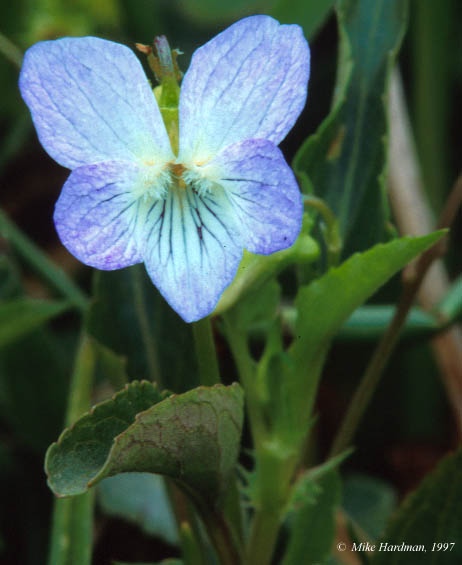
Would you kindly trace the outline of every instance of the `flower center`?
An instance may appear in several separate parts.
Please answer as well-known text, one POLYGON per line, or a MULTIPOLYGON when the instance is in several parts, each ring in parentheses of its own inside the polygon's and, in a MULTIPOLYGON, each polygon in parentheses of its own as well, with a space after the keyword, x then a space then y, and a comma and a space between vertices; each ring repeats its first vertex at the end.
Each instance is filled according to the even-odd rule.
POLYGON ((171 177, 171 182, 180 188, 186 190, 187 186, 183 178, 183 174, 186 170, 183 164, 171 163, 170 162, 169 166, 171 177))
POLYGON ((178 178, 181 178, 186 169, 185 165, 174 163, 170 163, 169 167, 172 174, 178 178))

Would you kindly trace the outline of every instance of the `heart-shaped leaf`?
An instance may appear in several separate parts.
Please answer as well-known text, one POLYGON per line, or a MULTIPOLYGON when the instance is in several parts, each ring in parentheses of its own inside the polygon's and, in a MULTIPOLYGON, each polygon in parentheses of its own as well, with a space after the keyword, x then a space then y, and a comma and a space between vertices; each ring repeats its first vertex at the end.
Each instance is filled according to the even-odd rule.
POLYGON ((175 480, 186 489, 214 503, 223 491, 237 460, 243 420, 243 393, 238 383, 231 386, 200 387, 180 395, 172 395, 166 398, 149 382, 133 382, 111 399, 96 406, 62 434, 58 441, 49 448, 46 459, 46 469, 50 486, 57 496, 78 495, 104 478, 126 472, 149 472, 163 474, 175 480))

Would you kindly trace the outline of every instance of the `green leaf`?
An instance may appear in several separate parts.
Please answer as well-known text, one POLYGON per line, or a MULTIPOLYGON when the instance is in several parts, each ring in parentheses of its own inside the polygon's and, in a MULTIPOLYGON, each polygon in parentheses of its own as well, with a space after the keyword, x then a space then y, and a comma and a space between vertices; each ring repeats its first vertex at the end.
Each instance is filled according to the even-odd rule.
POLYGON ((299 290, 296 299, 297 316, 294 341, 289 351, 295 365, 291 370, 296 372, 297 377, 287 376, 287 385, 297 388, 298 393, 293 395, 294 400, 293 413, 295 420, 288 427, 301 426, 297 419, 309 413, 318 379, 327 351, 332 339, 355 309, 368 299, 373 293, 400 269, 443 236, 446 231, 440 231, 421 237, 404 237, 385 244, 379 244, 364 253, 356 253, 338 267, 330 269, 326 274, 299 290), (300 394, 300 387, 303 387, 304 394, 300 394), (307 367, 311 377, 307 379, 307 367))
POLYGON ((139 525, 143 531, 150 535, 156 536, 173 545, 178 544, 178 534, 175 520, 165 488, 163 479, 158 475, 150 473, 126 473, 104 479, 97 487, 98 499, 103 511, 109 515, 123 518, 139 525))
POLYGON ((349 518, 353 519, 354 523, 366 534, 367 539, 372 540, 378 539, 384 532, 386 524, 397 503, 397 498, 395 490, 389 484, 382 480, 369 476, 356 474, 347 478, 344 483, 343 490, 343 507, 349 518))
POLYGON ((111 272, 95 271, 94 278, 94 294, 95 298, 90 307, 87 320, 87 331, 102 344, 127 360, 127 372, 130 379, 141 379, 154 380, 164 387, 178 393, 199 385, 199 380, 191 325, 184 323, 160 295, 147 275, 142 264, 129 268, 111 272))
POLYGON ((387 215, 384 184, 387 150, 387 131, 386 96, 388 80, 406 27, 407 13, 407 0, 379 0, 372 2, 357 0, 344 0, 338 4, 338 19, 341 44, 338 74, 333 109, 314 135, 307 139, 298 152, 294 160, 294 169, 302 183, 303 191, 312 192, 324 199, 339 219, 340 231, 348 249, 362 250, 385 238, 387 215))
POLYGON ((305 471, 297 481, 294 490, 294 496, 298 498, 298 492, 300 488, 303 490, 305 484, 313 482, 320 479, 325 475, 338 468, 353 452, 353 448, 349 448, 338 455, 331 458, 320 464, 305 471))
POLYGON ((366 252, 355 254, 338 267, 330 269, 327 273, 307 286, 300 289, 296 298, 296 305, 298 312, 296 327, 296 340, 291 349, 292 355, 297 358, 302 357, 305 361, 331 340, 355 309, 364 302, 381 286, 398 271, 425 250, 437 242, 447 232, 442 230, 422 237, 404 237, 385 244, 378 244, 366 252))
POLYGON ((164 399, 155 386, 146 382, 133 382, 110 400, 96 406, 61 435, 58 441, 49 448, 46 459, 46 467, 49 485, 58 496, 76 495, 84 492, 104 478, 124 472, 147 472, 163 474, 176 480, 180 485, 214 503, 222 492, 234 468, 237 458, 243 419, 243 394, 239 385, 206 387, 201 387, 180 395, 173 395, 164 399))
POLYGON ((404 543, 406 545, 425 545, 426 553, 419 551, 396 551, 392 553, 384 549, 375 553, 372 561, 374 565, 390 565, 419 565, 423 564, 450 565, 462 562, 462 538, 461 534, 462 512, 460 501, 462 497, 462 482, 461 478, 462 458, 462 450, 459 450, 443 459, 436 469, 424 479, 419 487, 407 497, 392 519, 380 543, 399 546, 404 543), (431 551, 434 543, 436 547, 440 542, 443 546, 448 543, 445 549, 431 551))
POLYGON ((304 33, 307 38, 311 38, 318 31, 329 15, 333 7, 335 0, 311 0, 308 2, 304 1, 284 0, 276 0, 269 14, 283 24, 292 24, 296 23, 302 26, 304 33))
POLYGON ((87 491, 89 486, 89 482, 97 476, 104 465, 116 438, 133 424, 138 413, 143 412, 159 402, 164 398, 156 386, 145 381, 141 382, 135 381, 116 394, 112 398, 97 405, 88 413, 84 415, 62 433, 57 442, 51 445, 47 452, 45 466, 51 488, 57 496, 77 495, 87 491))
POLYGON ((0 303, 0 347, 3 347, 23 337, 48 321, 59 315, 70 307, 70 303, 62 301, 49 301, 32 299, 24 297, 14 299, 0 303))
POLYGON ((292 518, 289 520, 290 534, 286 553, 282 561, 283 565, 299 565, 303 563, 320 563, 326 560, 330 552, 335 532, 335 511, 340 502, 340 479, 337 471, 331 470, 315 483, 310 482, 311 488, 305 491, 305 496, 297 499, 297 507, 292 518))

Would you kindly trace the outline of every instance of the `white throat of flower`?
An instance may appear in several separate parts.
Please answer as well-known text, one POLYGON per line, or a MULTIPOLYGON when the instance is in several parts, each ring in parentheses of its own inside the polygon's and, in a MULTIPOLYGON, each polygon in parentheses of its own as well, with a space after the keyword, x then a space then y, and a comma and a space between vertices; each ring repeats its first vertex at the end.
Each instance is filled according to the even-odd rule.
POLYGON ((180 193, 189 189, 194 191, 198 196, 202 197, 212 192, 220 187, 217 173, 212 166, 206 166, 193 164, 186 166, 177 162, 169 162, 161 164, 155 164, 151 162, 144 162, 141 168, 141 173, 139 181, 133 189, 133 194, 136 199, 141 199, 145 202, 152 200, 162 200, 166 198, 169 191, 172 190, 179 191, 180 193))

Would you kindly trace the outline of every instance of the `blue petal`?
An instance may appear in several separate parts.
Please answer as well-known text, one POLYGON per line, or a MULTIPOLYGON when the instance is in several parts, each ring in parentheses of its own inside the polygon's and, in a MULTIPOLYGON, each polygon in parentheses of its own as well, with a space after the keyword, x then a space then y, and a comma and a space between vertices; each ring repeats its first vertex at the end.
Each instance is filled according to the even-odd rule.
POLYGON ((77 168, 71 174, 65 184, 56 205, 54 215, 55 225, 62 242, 72 254, 85 264, 104 270, 110 270, 125 267, 142 261, 136 242, 136 229, 138 213, 143 198, 137 198, 133 189, 139 184, 140 170, 131 162, 107 162, 77 168))
POLYGON ((232 143, 251 138, 263 138, 278 144, 290 130, 305 105, 309 72, 309 49, 300 27, 296 25, 281 25, 269 16, 251 16, 236 23, 197 50, 194 54, 189 68, 183 80, 180 96, 180 159, 187 161, 192 159, 205 160, 232 143))
POLYGON ((92 37, 79 38, 68 38, 37 43, 26 52, 19 82, 21 93, 31 112, 41 143, 49 154, 60 164, 71 169, 87 164, 110 160, 132 160, 136 158, 146 160, 171 158, 171 148, 158 106, 140 63, 132 51, 123 45, 92 37))
POLYGON ((195 321, 206 316, 212 312, 222 292, 232 281, 242 256, 242 246, 239 240, 239 234, 232 217, 229 203, 219 187, 212 193, 199 195, 194 187, 182 188, 174 185, 164 200, 157 200, 146 206, 143 234, 145 247, 143 252, 147 270, 152 280, 172 308, 187 322, 195 321))
POLYGON ((203 174, 214 178, 222 186, 234 209, 241 232, 241 239, 245 248, 252 253, 269 254, 291 246, 297 238, 301 228, 303 209, 302 198, 295 178, 282 153, 272 142, 263 140, 247 140, 228 147, 203 169, 203 174))

